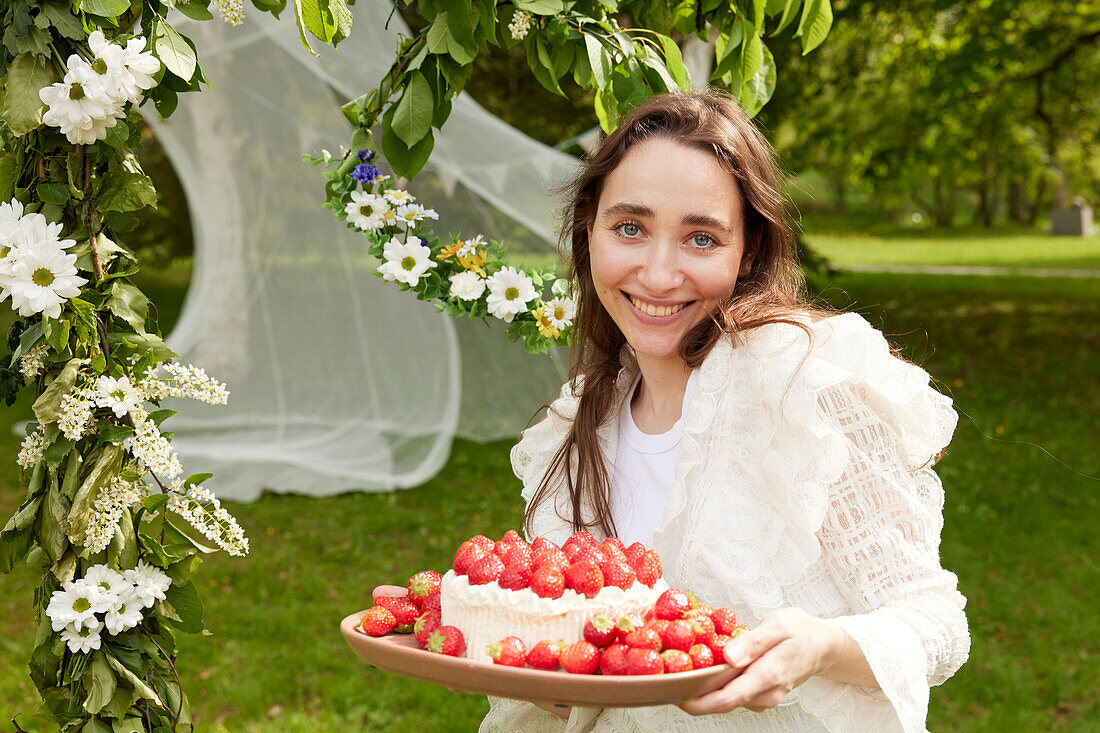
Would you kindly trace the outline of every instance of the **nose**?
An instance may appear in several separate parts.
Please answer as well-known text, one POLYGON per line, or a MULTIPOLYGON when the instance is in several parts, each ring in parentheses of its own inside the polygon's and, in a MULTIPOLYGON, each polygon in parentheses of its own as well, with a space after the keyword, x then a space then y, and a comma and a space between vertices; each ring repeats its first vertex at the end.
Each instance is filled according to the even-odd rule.
POLYGON ((647 290, 647 294, 656 297, 671 292, 680 286, 684 279, 678 258, 678 250, 675 244, 663 241, 653 241, 646 249, 638 274, 638 281, 647 290))

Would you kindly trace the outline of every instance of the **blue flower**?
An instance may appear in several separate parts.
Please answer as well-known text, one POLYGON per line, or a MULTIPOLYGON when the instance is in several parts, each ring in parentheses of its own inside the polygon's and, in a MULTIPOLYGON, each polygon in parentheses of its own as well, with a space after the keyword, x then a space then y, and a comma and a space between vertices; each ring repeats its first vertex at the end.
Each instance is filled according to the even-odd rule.
POLYGON ((366 149, 358 151, 357 156, 358 160, 362 163, 371 163, 375 157, 377 153, 373 150, 366 149))
POLYGON ((375 166, 368 163, 362 163, 354 167, 351 175, 353 180, 359 183, 372 183, 380 174, 379 169, 375 166))

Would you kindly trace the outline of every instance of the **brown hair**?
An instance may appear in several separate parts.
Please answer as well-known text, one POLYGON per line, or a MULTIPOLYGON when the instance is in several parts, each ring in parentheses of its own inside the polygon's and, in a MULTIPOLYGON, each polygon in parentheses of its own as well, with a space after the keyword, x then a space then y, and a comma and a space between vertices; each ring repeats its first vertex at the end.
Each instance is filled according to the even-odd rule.
POLYGON ((596 528, 608 535, 615 533, 610 510, 610 477, 599 446, 597 430, 610 415, 616 396, 616 383, 625 338, 599 300, 591 277, 588 229, 594 219, 605 180, 634 145, 651 138, 665 138, 714 154, 721 165, 735 177, 741 196, 745 257, 751 257, 751 269, 739 279, 728 299, 687 334, 679 345, 679 354, 691 369, 699 365, 724 333, 735 339, 738 333, 777 321, 803 325, 791 320, 791 315, 810 311, 802 296, 802 278, 796 259, 793 234, 786 202, 779 189, 779 169, 773 148, 734 100, 719 91, 707 90, 656 95, 633 111, 585 162, 577 176, 559 190, 571 199, 564 209, 561 246, 569 251, 569 275, 577 303, 569 376, 580 393, 577 412, 565 440, 553 458, 524 516, 524 527, 529 531, 534 510, 555 493, 555 478, 564 475, 573 517, 561 517, 577 530, 596 528), (586 521, 582 509, 587 505, 595 511, 595 517, 586 521))

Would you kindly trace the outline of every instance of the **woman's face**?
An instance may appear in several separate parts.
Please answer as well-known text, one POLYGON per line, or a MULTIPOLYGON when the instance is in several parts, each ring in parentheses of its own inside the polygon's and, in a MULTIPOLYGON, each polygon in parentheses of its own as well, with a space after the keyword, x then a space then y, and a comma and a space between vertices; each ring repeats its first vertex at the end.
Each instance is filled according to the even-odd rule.
POLYGON ((641 360, 679 360, 678 347, 683 337, 731 294, 739 275, 747 273, 751 263, 743 254, 741 191, 733 175, 722 168, 713 154, 663 138, 655 138, 634 145, 605 180, 594 220, 588 229, 592 280, 601 302, 641 360))

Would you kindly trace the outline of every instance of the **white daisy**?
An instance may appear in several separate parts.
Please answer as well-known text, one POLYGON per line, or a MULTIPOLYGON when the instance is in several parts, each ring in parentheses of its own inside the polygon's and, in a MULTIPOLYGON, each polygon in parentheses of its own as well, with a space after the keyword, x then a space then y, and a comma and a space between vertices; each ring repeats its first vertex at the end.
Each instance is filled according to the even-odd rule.
POLYGON ((115 603, 123 590, 132 590, 133 584, 125 580, 122 574, 106 565, 100 564, 89 568, 84 577, 85 583, 98 588, 102 592, 116 597, 115 603))
POLYGON ((78 628, 96 623, 95 614, 105 612, 111 607, 113 598, 81 579, 68 581, 63 585, 62 589, 54 592, 48 605, 46 613, 51 622, 54 631, 59 631, 71 624, 78 628))
POLYGON ((118 596, 118 600, 112 608, 104 614, 104 623, 110 635, 115 635, 134 627, 141 623, 144 605, 142 597, 138 593, 133 585, 129 585, 118 596))
POLYGON ((481 297, 486 287, 486 280, 473 271, 464 271, 450 276, 451 287, 450 292, 452 297, 456 297, 468 301, 474 301, 481 297))
POLYGON ((102 102, 111 109, 111 114, 117 117, 123 115, 123 105, 129 100, 122 83, 121 75, 129 76, 121 62, 121 47, 107 44, 113 51, 96 58, 90 63, 76 54, 71 55, 67 62, 68 69, 64 81, 79 83, 86 94, 102 102))
POLYGON ((88 281, 77 275, 75 254, 68 254, 58 247, 45 243, 19 247, 6 290, 10 290, 13 308, 18 310, 21 317, 41 313, 55 319, 60 317, 62 303, 80 294, 80 286, 88 281))
POLYGON ((66 626, 61 632, 61 638, 67 643, 70 653, 87 653, 100 648, 102 642, 100 634, 104 625, 100 620, 94 620, 88 625, 83 627, 76 625, 66 626))
POLYGON ((133 410, 141 406, 143 400, 142 395, 136 387, 131 384, 128 378, 124 376, 117 379, 102 374, 97 380, 95 401, 97 406, 103 408, 111 408, 117 418, 123 417, 133 410))
POLYGON ((418 237, 409 236, 404 244, 396 236, 384 245, 383 256, 385 261, 378 269, 385 280, 390 281, 396 280, 411 286, 416 284, 428 269, 436 267, 437 263, 431 259, 431 251, 418 237))
POLYGON ((415 199, 415 197, 407 191, 398 189, 391 189, 386 191, 381 195, 390 203, 396 206, 412 203, 415 199))
POLYGON ((575 316, 576 308, 574 301, 570 298, 564 297, 556 297, 545 303, 545 307, 546 317, 549 323, 557 329, 562 330, 571 325, 575 316))
POLYGON ((438 220, 438 215, 434 210, 424 208, 421 204, 409 203, 398 206, 396 212, 398 219, 408 224, 411 224, 426 218, 434 219, 438 220))
MULTIPOLYGON (((9 202, 0 203, 0 248, 11 248, 11 238, 23 217, 23 204, 14 198, 9 202)), ((0 257, 5 257, 8 253, 2 249, 0 249, 0 257)))
MULTIPOLYGON (((161 63, 150 51, 145 51, 146 39, 139 36, 128 40, 126 46, 122 51, 121 59, 125 68, 133 78, 134 87, 138 90, 143 91, 153 88, 157 83, 152 77, 160 71, 161 63)), ((130 100, 136 102, 140 94, 130 92, 129 96, 130 100)))
POLYGON ((347 204, 344 209, 347 216, 347 221, 362 230, 367 231, 372 231, 382 228, 386 223, 385 213, 389 211, 389 206, 383 198, 373 194, 361 191, 351 191, 352 201, 347 204))
POLYGON ((158 567, 147 564, 140 559, 136 567, 123 572, 123 578, 134 585, 134 589, 144 607, 151 607, 155 600, 165 600, 165 591, 171 586, 171 579, 158 567))
POLYGON ((488 310, 493 316, 510 323, 516 314, 526 310, 526 304, 537 296, 533 282, 529 276, 511 267, 505 267, 499 271, 488 277, 489 294, 487 300, 488 310))
POLYGON ((106 130, 118 123, 114 113, 114 105, 104 97, 95 95, 92 89, 86 90, 79 81, 68 79, 39 89, 39 99, 49 107, 43 115, 43 122, 48 125, 60 128, 72 144, 91 144, 106 136, 106 130))

